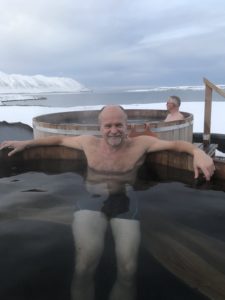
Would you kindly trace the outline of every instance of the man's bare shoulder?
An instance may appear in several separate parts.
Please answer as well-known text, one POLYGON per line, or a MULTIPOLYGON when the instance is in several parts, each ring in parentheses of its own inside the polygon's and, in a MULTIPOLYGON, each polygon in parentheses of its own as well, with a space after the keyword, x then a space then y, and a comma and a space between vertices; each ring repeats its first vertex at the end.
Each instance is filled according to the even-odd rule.
POLYGON ((95 145, 100 142, 99 141, 100 139, 94 136, 86 135, 83 135, 79 136, 67 136, 63 137, 62 141, 62 145, 73 148, 77 149, 84 150, 84 148, 90 145, 95 145))
POLYGON ((98 144, 100 142, 101 138, 99 137, 94 136, 90 135, 81 135, 83 136, 79 136, 80 141, 84 144, 98 144))
POLYGON ((99 139, 98 137, 90 135, 78 135, 76 136, 66 136, 62 137, 65 139, 72 140, 78 140, 87 141, 91 141, 99 139))
POLYGON ((132 143, 136 146, 136 145, 141 147, 145 147, 149 148, 148 147, 153 144, 157 141, 158 141, 158 138, 151 136, 143 135, 142 135, 135 137, 131 137, 130 139, 132 143))
POLYGON ((157 138, 153 136, 144 135, 140 135, 138 136, 129 138, 132 140, 136 143, 137 141, 137 143, 143 141, 143 142, 145 141, 150 142, 148 141, 153 141, 157 140, 157 138))
POLYGON ((78 136, 74 136, 70 138, 79 139, 85 141, 93 141, 99 139, 98 137, 91 135, 82 135, 78 136))
POLYGON ((146 136, 142 135, 144 136, 139 136, 131 139, 134 139, 135 146, 140 148, 141 147, 143 151, 149 152, 153 152, 158 151, 169 149, 172 145, 172 142, 159 139, 160 138, 150 136, 146 136))
POLYGON ((168 114, 165 120, 163 121, 167 122, 170 122, 175 121, 184 120, 184 115, 182 113, 178 112, 177 112, 173 114, 168 114))

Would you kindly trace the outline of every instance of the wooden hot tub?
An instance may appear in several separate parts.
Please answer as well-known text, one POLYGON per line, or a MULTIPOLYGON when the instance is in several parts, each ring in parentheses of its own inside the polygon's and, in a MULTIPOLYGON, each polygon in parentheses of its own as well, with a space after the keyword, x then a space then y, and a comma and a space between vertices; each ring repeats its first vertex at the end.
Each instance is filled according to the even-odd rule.
MULTIPOLYGON (((34 138, 38 138, 53 135, 99 135, 98 115, 100 111, 96 110, 87 110, 83 111, 64 112, 42 115, 38 116, 33 119, 33 126, 34 138)), ((128 131, 133 130, 140 133, 147 130, 152 132, 162 139, 169 140, 175 140, 179 139, 192 142, 193 130, 193 115, 189 113, 183 112, 185 119, 171 122, 163 122, 166 116, 167 112, 166 110, 136 109, 129 109, 126 110, 128 117, 128 131)))

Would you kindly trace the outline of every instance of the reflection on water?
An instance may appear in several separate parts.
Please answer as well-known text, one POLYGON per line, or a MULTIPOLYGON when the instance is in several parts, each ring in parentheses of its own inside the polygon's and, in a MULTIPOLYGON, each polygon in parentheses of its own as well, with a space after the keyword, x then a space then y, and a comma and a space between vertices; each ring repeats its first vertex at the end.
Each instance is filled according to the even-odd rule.
POLYGON ((32 171, 0 178, 0 236, 1 240, 0 255, 1 276, 0 293, 1 299, 8 300, 49 299, 47 300, 92 299, 104 300, 109 299, 139 300, 160 299, 207 299, 225 299, 225 293, 225 221, 225 201, 224 192, 213 185, 195 186, 178 182, 157 181, 153 178, 146 178, 146 174, 140 173, 138 179, 130 174, 121 176, 110 174, 104 176, 90 170, 83 172, 47 173, 32 171))

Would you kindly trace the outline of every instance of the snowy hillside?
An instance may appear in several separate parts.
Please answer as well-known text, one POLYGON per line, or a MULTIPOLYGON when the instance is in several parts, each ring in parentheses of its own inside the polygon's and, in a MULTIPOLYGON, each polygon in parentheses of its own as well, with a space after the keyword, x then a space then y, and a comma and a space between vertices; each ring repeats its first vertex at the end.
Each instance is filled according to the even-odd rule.
POLYGON ((77 92, 89 90, 77 81, 71 78, 61 77, 49 77, 41 75, 28 76, 24 75, 16 74, 7 74, 0 71, 0 94, 5 93, 13 94, 16 93, 31 93, 54 92, 77 92))

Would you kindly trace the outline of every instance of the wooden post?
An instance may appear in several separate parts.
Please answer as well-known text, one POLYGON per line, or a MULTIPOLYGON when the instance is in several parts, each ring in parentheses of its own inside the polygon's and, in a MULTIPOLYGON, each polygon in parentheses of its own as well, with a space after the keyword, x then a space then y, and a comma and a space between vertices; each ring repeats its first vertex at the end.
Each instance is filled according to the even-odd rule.
POLYGON ((210 137, 211 131, 210 133, 211 123, 211 115, 212 97, 212 92, 213 90, 223 97, 225 98, 225 91, 224 91, 220 88, 219 88, 208 80, 209 79, 203 78, 205 85, 205 108, 204 125, 203 144, 204 147, 206 148, 210 143, 210 137))
POLYGON ((203 142, 203 146, 206 147, 210 144, 211 125, 211 116, 212 98, 212 87, 208 86, 206 80, 204 80, 205 84, 205 106, 204 121, 204 125, 203 142))

